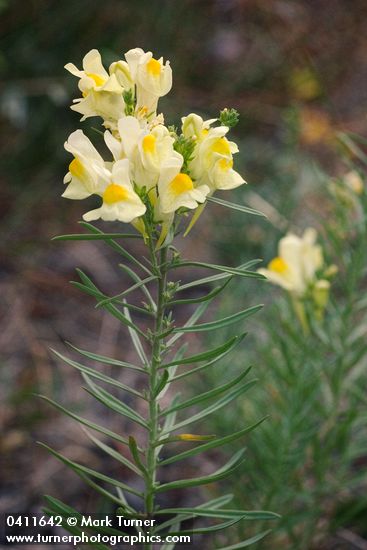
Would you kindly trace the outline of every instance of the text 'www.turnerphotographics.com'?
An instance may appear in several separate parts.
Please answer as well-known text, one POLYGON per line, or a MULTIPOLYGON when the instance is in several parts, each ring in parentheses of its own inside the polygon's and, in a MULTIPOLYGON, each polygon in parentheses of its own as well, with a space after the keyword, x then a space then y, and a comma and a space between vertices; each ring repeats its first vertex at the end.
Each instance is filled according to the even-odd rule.
POLYGON ((184 545, 191 545, 192 539, 191 535, 180 536, 166 533, 162 530, 158 533, 153 533, 153 529, 159 526, 158 521, 151 517, 127 517, 120 515, 91 514, 62 516, 60 515, 48 516, 40 514, 6 514, 1 523, 2 529, 0 544, 7 545, 51 544, 56 545, 70 544, 74 546, 81 544, 107 543, 112 546, 123 544, 133 546, 137 544, 172 543, 184 545), (63 534, 66 530, 74 530, 74 534, 63 534))

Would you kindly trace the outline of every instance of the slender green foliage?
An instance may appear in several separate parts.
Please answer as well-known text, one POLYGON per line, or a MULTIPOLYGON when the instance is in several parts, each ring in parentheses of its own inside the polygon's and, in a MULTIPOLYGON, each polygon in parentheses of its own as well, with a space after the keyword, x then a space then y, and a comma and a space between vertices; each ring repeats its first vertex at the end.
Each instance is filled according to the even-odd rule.
MULTIPOLYGON (((331 283, 329 300, 323 317, 308 296, 302 300, 304 315, 301 323, 292 300, 278 294, 270 287, 272 307, 267 308, 264 316, 266 331, 258 329, 254 347, 249 352, 251 359, 259 365, 257 373, 261 381, 251 403, 234 403, 232 414, 210 416, 208 420, 208 432, 230 429, 236 419, 260 414, 265 408, 271 418, 252 437, 244 466, 240 468, 244 481, 252 488, 247 493, 237 489, 236 482, 232 487, 238 507, 263 507, 277 510, 282 516, 270 537, 257 543, 256 547, 262 550, 273 549, 307 550, 322 548, 325 541, 349 529, 365 538, 364 518, 367 508, 366 494, 367 478, 364 465, 366 453, 367 429, 366 419, 367 355, 366 337, 367 317, 366 285, 367 265, 367 199, 365 169, 366 157, 354 136, 342 134, 341 139, 347 171, 345 176, 333 179, 320 172, 318 181, 319 199, 327 211, 327 218, 316 216, 315 225, 319 227, 326 265, 335 264, 338 270, 331 283)), ((202 372, 203 387, 211 386, 215 378, 210 368, 202 372)), ((234 350, 233 364, 236 369, 243 361, 242 350, 234 350)), ((237 529, 248 536, 248 530, 241 521, 237 529)))
MULTIPOLYGON (((144 377, 146 389, 142 392, 120 381, 119 377, 101 372, 98 367, 91 367, 55 351, 57 357, 80 372, 84 380, 87 393, 106 407, 122 417, 132 431, 121 436, 91 422, 46 398, 53 405, 81 424, 103 435, 102 440, 86 429, 86 435, 106 455, 127 467, 133 476, 142 478, 144 491, 137 490, 134 478, 129 483, 116 480, 67 458, 51 448, 53 454, 98 492, 112 502, 121 506, 125 513, 155 516, 159 511, 159 498, 162 493, 173 490, 194 488, 224 479, 238 469, 243 459, 244 449, 240 449, 224 465, 211 474, 161 483, 160 470, 175 462, 185 460, 243 438, 255 428, 261 421, 229 434, 216 435, 197 433, 182 433, 182 429, 205 418, 227 406, 255 384, 256 380, 247 380, 249 368, 231 379, 219 385, 215 384, 206 392, 191 398, 172 397, 170 405, 162 407, 161 400, 171 385, 218 363, 243 341, 245 334, 232 336, 226 341, 206 351, 187 354, 187 344, 178 346, 178 340, 190 333, 221 329, 235 323, 241 327, 243 320, 257 312, 262 306, 252 306, 224 318, 203 323, 198 322, 210 303, 216 299, 234 277, 262 277, 248 269, 256 263, 252 261, 236 268, 182 260, 171 245, 157 247, 153 228, 146 219, 149 255, 145 266, 115 240, 123 238, 123 234, 105 234, 88 223, 81 224, 87 231, 85 238, 96 238, 111 246, 130 263, 119 264, 121 268, 132 280, 134 284, 114 296, 109 296, 102 290, 82 270, 77 270, 81 282, 72 282, 78 289, 95 299, 99 308, 103 308, 119 320, 129 333, 137 355, 136 364, 86 351, 70 345, 71 349, 86 359, 118 369, 130 369, 144 377), (174 276, 185 267, 219 271, 219 275, 209 276, 181 285, 174 276), (223 283, 204 293, 198 298, 176 298, 176 294, 194 287, 205 287, 222 279, 223 283), (180 327, 173 319, 173 309, 190 307, 197 304, 187 321, 180 327), (134 318, 134 311, 146 311, 154 322, 149 330, 143 329, 134 318), (124 393, 146 403, 146 416, 124 400, 124 393), (112 438, 124 443, 130 452, 130 459, 121 454, 107 441, 112 438), (125 493, 141 497, 142 505, 137 511, 133 509, 125 493), (129 308, 125 298, 130 294, 138 297, 139 291, 148 304, 134 302, 129 308), (134 424, 146 431, 146 436, 136 438, 134 424), (175 452, 169 451, 173 442, 185 448, 175 452), (115 495, 108 485, 117 490, 115 495), (186 416, 175 417, 187 411, 186 416)), ((165 515, 176 517, 172 522, 164 522, 171 533, 188 532, 182 524, 193 516, 218 520, 211 525, 194 526, 192 533, 203 534, 224 530, 244 519, 261 520, 276 518, 276 514, 269 512, 250 512, 220 509, 208 502, 201 507, 166 510, 165 515)), ((56 500, 48 500, 48 510, 56 510, 60 506, 56 500)), ((84 235, 67 235, 57 240, 84 239, 84 235)))

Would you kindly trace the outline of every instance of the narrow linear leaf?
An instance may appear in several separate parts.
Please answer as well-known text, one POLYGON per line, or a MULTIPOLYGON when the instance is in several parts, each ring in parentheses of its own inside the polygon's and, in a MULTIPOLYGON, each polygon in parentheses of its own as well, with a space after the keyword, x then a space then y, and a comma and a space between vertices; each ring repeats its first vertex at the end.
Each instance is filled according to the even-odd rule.
MULTIPOLYGON (((226 272, 202 278, 179 286, 176 292, 179 292, 191 288, 198 286, 205 285, 209 283, 228 278, 234 276, 226 272)), ((236 268, 242 271, 248 270, 263 261, 259 259, 255 259, 245 263, 236 268)))
POLYGON ((75 471, 83 473, 110 484, 116 487, 119 487, 124 490, 130 493, 141 497, 142 495, 140 492, 130 487, 129 486, 110 477, 95 471, 92 469, 75 462, 69 459, 60 453, 59 453, 47 445, 43 443, 38 443, 47 450, 62 462, 66 465, 75 471))
MULTIPOLYGON (((120 506, 122 506, 123 505, 120 499, 106 489, 95 482, 89 477, 81 472, 76 471, 77 475, 88 485, 97 492, 108 499, 120 506)), ((116 490, 120 489, 117 486, 116 490)))
POLYGON ((124 304, 124 308, 125 307, 129 310, 145 315, 154 316, 154 313, 146 308, 147 307, 140 307, 133 304, 127 303, 125 300, 124 304))
POLYGON ((99 291, 89 287, 84 284, 77 281, 70 281, 70 284, 74 287, 88 295, 92 296, 98 299, 100 299, 102 295, 99 291))
POLYGON ((145 428, 148 429, 148 425, 142 417, 127 405, 113 396, 108 392, 100 387, 97 387, 85 374, 84 376, 89 386, 90 387, 85 388, 87 392, 107 407, 122 415, 145 428))
POLYGON ((83 284, 89 288, 94 290, 100 292, 96 285, 93 283, 92 279, 85 274, 80 268, 76 268, 75 270, 83 284))
MULTIPOLYGON (((142 280, 135 272, 135 271, 128 266, 125 265, 120 263, 118 266, 121 269, 126 273, 137 283, 141 282, 142 280)), ((147 299, 152 309, 152 311, 156 311, 157 307, 155 302, 148 288, 147 288, 144 283, 141 287, 141 288, 147 299)), ((152 276, 156 277, 157 276, 153 274, 152 276)))
POLYGON ((241 449, 222 467, 212 474, 189 479, 183 479, 159 485, 156 489, 156 493, 164 492, 169 490, 186 488, 209 484, 225 478, 231 474, 243 461, 244 449, 241 449))
POLYGON ((228 266, 224 266, 202 262, 194 261, 180 261, 179 263, 171 265, 171 269, 175 268, 188 267, 201 267, 218 271, 223 272, 230 275, 234 275, 259 279, 265 279, 265 277, 257 272, 246 270, 239 268, 233 268, 228 266))
POLYGON ((153 275, 152 276, 142 279, 138 282, 136 283, 126 290, 112 297, 107 298, 99 302, 96 307, 102 307, 115 301, 119 300, 130 293, 136 290, 150 282, 157 279, 157 276, 153 275))
POLYGON ((75 515, 78 519, 82 519, 82 514, 70 506, 66 504, 54 497, 46 495, 44 495, 44 498, 50 507, 55 511, 61 514, 62 515, 75 515))
MULTIPOLYGON (((160 391, 159 395, 159 399, 162 399, 166 393, 169 387, 169 385, 177 370, 177 366, 176 365, 168 368, 163 372, 167 373, 168 377, 167 381, 164 388, 160 391)), ((177 351, 174 356, 173 359, 179 360, 178 359, 183 357, 185 353, 188 346, 188 344, 184 343, 177 351)))
POLYGON ((124 303, 124 307, 125 307, 130 311, 135 311, 135 313, 139 313, 143 315, 150 315, 152 318, 154 315, 153 311, 149 311, 149 309, 145 307, 141 307, 137 306, 134 304, 129 304, 129 303, 125 301, 124 303))
POLYGON ((161 366, 160 368, 165 368, 170 367, 176 365, 181 365, 190 364, 203 361, 217 357, 222 354, 229 349, 233 347, 233 344, 237 341, 238 337, 234 336, 224 343, 217 347, 205 352, 188 357, 184 358, 177 358, 174 360, 161 366))
POLYGON ((351 138, 351 139, 363 144, 363 145, 367 145, 367 139, 360 135, 350 131, 346 132, 343 132, 343 133, 351 138))
POLYGON ((355 157, 356 157, 360 160, 366 165, 367 165, 367 156, 348 135, 348 134, 340 132, 338 135, 339 140, 343 143, 345 147, 351 151, 355 157))
POLYGON ((193 433, 181 433, 183 434, 179 434, 171 436, 162 441, 159 442, 159 444, 166 444, 172 442, 186 441, 187 442, 202 442, 215 439, 216 435, 191 434, 193 433))
POLYGON ((262 309, 263 305, 253 306, 244 310, 219 320, 214 321, 197 325, 178 327, 173 330, 174 333, 189 332, 197 332, 210 331, 216 329, 222 328, 244 319, 254 314, 261 309, 262 309))
POLYGON ((173 300, 167 303, 167 307, 175 305, 181 305, 201 303, 211 300, 221 293, 229 283, 232 277, 228 277, 224 284, 214 288, 212 291, 205 295, 197 298, 193 298, 173 300))
MULTIPOLYGON (((91 280, 91 279, 84 274, 82 270, 78 269, 77 268, 77 272, 81 279, 84 284, 84 288, 80 283, 72 281, 72 284, 78 288, 87 291, 87 293, 92 295, 98 300, 98 304, 108 298, 110 298, 101 292, 91 280)), ((112 304, 107 303, 102 307, 110 313, 122 323, 137 332, 141 336, 145 337, 145 335, 132 321, 130 316, 128 317, 124 314, 112 304)))
POLYGON ((246 547, 250 546, 255 543, 261 540, 271 532, 271 530, 267 530, 256 535, 239 543, 232 545, 224 547, 222 547, 217 550, 239 550, 246 547))
POLYGON ((216 439, 204 444, 200 445, 188 450, 165 459, 160 462, 160 466, 164 466, 173 463, 177 461, 184 460, 191 457, 211 449, 216 448, 235 441, 253 430, 263 422, 268 417, 266 416, 254 424, 253 424, 236 432, 220 438, 216 439))
POLYGON ((217 198, 218 197, 207 197, 208 201, 228 208, 246 213, 253 215, 259 216, 267 219, 267 216, 263 213, 259 211, 246 206, 234 203, 229 202, 225 200, 217 198))
POLYGON ((91 368, 85 366, 66 357, 52 348, 49 349, 58 357, 67 364, 71 366, 81 372, 115 387, 117 387, 140 398, 144 399, 143 395, 135 389, 128 386, 110 377, 91 368))
MULTIPOLYGON (((209 304, 209 302, 205 302, 207 303, 200 304, 196 309, 194 312, 187 321, 184 326, 185 327, 191 326, 196 323, 196 322, 205 312, 209 304)), ((170 347, 183 335, 185 331, 177 331, 177 333, 173 336, 166 342, 166 346, 169 348, 170 347)))
POLYGON ((137 239, 143 239, 142 235, 127 233, 104 233, 100 234, 67 234, 53 237, 51 240, 54 241, 63 241, 86 240, 100 240, 117 239, 121 238, 124 239, 128 238, 137 239))
MULTIPOLYGON (((233 498, 233 494, 227 494, 197 506, 194 510, 199 510, 203 508, 211 509, 213 510, 219 508, 228 504, 233 498)), ((182 522, 188 519, 192 519, 192 514, 190 513, 186 515, 182 514, 177 514, 175 517, 168 520, 163 523, 161 523, 157 526, 156 531, 157 532, 161 531, 172 525, 173 525, 177 522, 182 522)), ((156 515, 162 513, 162 510, 156 510, 156 515)))
POLYGON ((235 509, 225 509, 197 508, 185 508, 179 508, 163 509, 156 512, 159 514, 188 514, 199 517, 209 517, 221 519, 233 519, 256 520, 260 521, 265 520, 273 520, 281 518, 279 514, 269 511, 247 511, 235 509))
MULTIPOLYGON (((222 408, 235 399, 241 395, 255 384, 257 383, 257 378, 244 384, 239 387, 235 387, 233 390, 213 404, 204 409, 196 414, 174 425, 171 429, 171 431, 179 430, 184 427, 192 423, 200 420, 222 408)), ((162 433, 161 436, 163 437, 170 434, 166 433, 162 433)))
MULTIPOLYGON (((54 515, 58 514, 65 518, 72 516, 78 518, 78 523, 80 526, 80 522, 83 516, 82 514, 73 508, 67 505, 55 498, 45 495, 44 497, 47 503, 48 503, 49 509, 54 515)), ((100 532, 103 533, 121 535, 121 531, 111 528, 102 526, 98 526, 98 528, 92 527, 87 528, 88 531, 100 532)), ((106 547, 102 545, 104 548, 106 547)))
POLYGON ((217 396, 236 386, 238 384, 245 378, 252 368, 250 367, 242 373, 228 382, 224 384, 185 401, 174 406, 174 408, 170 407, 166 410, 162 411, 161 416, 165 416, 174 410, 179 410, 190 407, 217 396))
POLYGON ((79 353, 84 356, 92 360, 106 364, 119 367, 123 367, 129 369, 134 370, 145 373, 145 369, 126 362, 104 356, 81 349, 75 346, 68 342, 65 343, 79 353))
MULTIPOLYGON (((146 367, 149 363, 142 344, 138 335, 135 330, 134 330, 130 327, 127 329, 129 330, 129 334, 135 349, 140 359, 146 367)), ((129 312, 125 307, 124 309, 124 313, 128 321, 131 323, 131 317, 129 312)), ((145 335, 143 332, 143 336, 145 337, 145 335)))
POLYGON ((146 468, 142 462, 141 462, 138 450, 138 447, 135 439, 133 436, 129 436, 129 448, 132 456, 139 470, 144 476, 148 476, 146 468))
MULTIPOLYGON (((109 246, 115 250, 120 254, 133 263, 138 266, 143 270, 150 275, 152 274, 149 269, 125 249, 117 243, 112 239, 107 239, 106 242, 109 246)), ((94 234, 99 234, 103 235, 103 232, 95 227, 91 224, 83 221, 78 223, 88 230, 94 234)))
POLYGON ((50 404, 58 410, 63 413, 75 420, 79 423, 88 427, 98 432, 110 437, 115 440, 126 445, 128 445, 127 439, 112 431, 88 420, 70 411, 61 405, 47 397, 42 395, 37 396, 50 404))
POLYGON ((138 475, 141 475, 141 472, 133 463, 120 453, 111 447, 101 441, 97 438, 92 435, 87 429, 83 429, 84 432, 91 441, 107 454, 125 466, 138 475))
POLYGON ((125 496, 123 492, 120 488, 116 488, 116 492, 119 498, 123 504, 123 506, 119 505, 121 506, 115 511, 121 515, 124 515, 129 514, 133 517, 137 517, 138 516, 138 512, 129 504, 128 503, 125 496))
POLYGON ((130 314, 127 308, 124 305, 124 315, 121 311, 111 304, 108 304, 103 307, 123 324, 127 326, 129 330, 129 332, 133 331, 138 335, 144 338, 146 338, 145 334, 136 324, 132 322, 130 314))
POLYGON ((171 535, 190 535, 206 534, 219 531, 225 529, 234 525, 240 522, 242 518, 237 518, 207 527, 201 527, 192 529, 180 530, 170 532, 171 535))
POLYGON ((228 493, 221 496, 211 500, 203 503, 195 507, 196 509, 200 509, 204 508, 209 509, 216 509, 226 505, 233 500, 234 495, 232 493, 228 493))
POLYGON ((167 383, 169 378, 169 374, 168 370, 165 370, 158 380, 156 387, 154 389, 154 393, 155 397, 157 397, 165 387, 167 383))
MULTIPOLYGON (((167 415, 164 421, 162 429, 163 433, 170 433, 171 429, 175 422, 176 418, 176 412, 172 412, 171 414, 167 415)), ((173 405, 179 402, 180 398, 180 393, 176 393, 173 398, 172 401, 172 405, 173 405)), ((158 459, 161 449, 162 449, 164 444, 161 444, 156 446, 156 456, 158 459)))
POLYGON ((181 379, 194 373, 196 373, 210 367, 220 361, 224 357, 230 353, 234 347, 238 346, 243 340, 246 337, 247 333, 243 333, 242 335, 237 336, 235 341, 234 341, 233 345, 220 355, 215 358, 209 362, 205 364, 189 370, 185 370, 183 373, 173 376, 169 381, 172 382, 181 379))
MULTIPOLYGON (((88 287, 83 284, 76 281, 70 281, 70 284, 79 290, 80 290, 86 294, 94 297, 98 300, 102 299, 103 300, 107 297, 103 294, 102 294, 97 290, 92 289, 88 287)), ((125 301, 123 302, 121 301, 126 309, 136 312, 140 314, 145 315, 153 316, 154 312, 142 307, 137 306, 133 304, 128 303, 125 301)), ((98 303, 95 307, 99 307, 98 303)))

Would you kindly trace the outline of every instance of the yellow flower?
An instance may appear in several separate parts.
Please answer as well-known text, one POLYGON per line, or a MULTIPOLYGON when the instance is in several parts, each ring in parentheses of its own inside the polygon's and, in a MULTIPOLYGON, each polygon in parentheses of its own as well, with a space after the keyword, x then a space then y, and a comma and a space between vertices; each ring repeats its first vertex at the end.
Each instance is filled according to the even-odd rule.
POLYGON ((198 204, 204 202, 210 190, 207 185, 200 185, 196 187, 191 177, 181 171, 183 160, 182 156, 177 153, 162 167, 158 183, 159 199, 160 209, 163 214, 173 213, 182 207, 193 209, 197 208, 198 204))
POLYGON ((206 137, 211 126, 218 119, 211 119, 204 121, 201 116, 192 113, 187 116, 182 118, 182 131, 183 135, 187 138, 192 138, 196 141, 202 141, 206 137))
POLYGON ((172 86, 172 72, 169 61, 163 62, 163 58, 157 59, 153 58, 152 52, 145 52, 140 48, 136 48, 128 51, 125 55, 126 60, 129 66, 130 72, 136 84, 137 104, 136 106, 137 110, 143 109, 148 116, 156 112, 159 98, 167 94, 170 90, 172 86))
POLYGON ((128 223, 145 214, 146 208, 140 198, 134 190, 130 180, 128 159, 124 159, 113 163, 111 172, 107 171, 104 172, 104 182, 99 194, 102 196, 103 203, 100 207, 83 215, 84 221, 93 221, 100 218, 106 221, 120 221, 128 223))
POLYGON ((140 188, 144 186, 148 189, 157 185, 162 165, 172 157, 176 155, 173 146, 174 140, 165 125, 159 124, 150 129, 146 121, 139 120, 131 116, 121 118, 118 122, 118 128, 119 140, 110 135, 107 138, 107 144, 114 156, 115 160, 124 157, 130 159, 131 175, 131 179, 140 188))
POLYGON ((129 67, 127 61, 120 60, 112 63, 109 68, 109 72, 110 76, 115 75, 117 80, 121 87, 125 90, 133 90, 134 86, 134 82, 131 75, 129 67))
MULTIPOLYGON (((189 168, 195 179, 202 184, 207 184, 212 192, 218 189, 223 190, 233 189, 245 183, 245 181, 233 168, 233 154, 238 153, 238 146, 233 142, 227 140, 226 135, 229 129, 228 127, 222 126, 213 128, 203 128, 194 150, 193 158, 189 164, 189 168)), ((197 123, 198 121, 192 118, 189 126, 185 119, 186 127, 186 132, 190 131, 190 126, 196 125, 196 132, 200 127, 197 123)))
POLYGON ((309 228, 304 231, 302 238, 290 233, 279 241, 278 250, 278 256, 271 261, 266 269, 262 268, 257 271, 267 277, 269 281, 280 286, 291 293, 297 296, 304 296, 311 285, 315 283, 317 279, 316 274, 323 266, 323 256, 321 246, 316 244, 317 234, 313 228, 309 228))
POLYGON ((94 49, 87 53, 83 59, 83 69, 79 70, 73 63, 67 63, 64 68, 80 79, 78 86, 82 93, 82 97, 75 100, 71 109, 83 115, 82 120, 92 116, 101 116, 107 124, 111 125, 115 121, 124 113, 125 104, 122 95, 124 89, 120 82, 121 78, 120 74, 122 69, 118 70, 119 66, 113 67, 113 71, 110 75, 104 68, 102 63, 100 53, 94 49))
POLYGON ((77 130, 70 135, 64 146, 67 151, 74 155, 74 160, 72 160, 69 166, 69 170, 64 179, 64 183, 68 185, 62 196, 66 198, 79 200, 87 197, 94 193, 97 193, 103 184, 103 176, 101 176, 105 170, 105 163, 101 156, 81 130, 77 130))

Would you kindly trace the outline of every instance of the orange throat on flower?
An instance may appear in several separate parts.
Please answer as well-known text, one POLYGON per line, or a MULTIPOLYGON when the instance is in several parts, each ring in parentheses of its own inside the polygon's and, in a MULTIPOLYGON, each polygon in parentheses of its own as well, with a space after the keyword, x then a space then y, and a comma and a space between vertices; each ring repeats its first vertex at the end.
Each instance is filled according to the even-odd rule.
POLYGON ((153 154, 155 152, 156 148, 156 138, 153 134, 149 134, 145 136, 144 137, 142 141, 142 147, 145 153, 149 153, 153 154))
POLYGON ((279 257, 276 257, 269 263, 268 268, 269 270, 279 274, 283 274, 288 271, 289 268, 288 265, 283 258, 279 257))
POLYGON ((153 58, 152 58, 148 61, 147 66, 147 72, 156 77, 157 77, 160 75, 161 71, 161 66, 160 62, 153 58))
POLYGON ((194 189, 193 181, 187 174, 183 173, 178 173, 175 177, 170 183, 169 186, 172 193, 177 196, 181 194, 194 189))
POLYGON ((103 202, 109 205, 116 204, 114 203, 125 201, 127 200, 129 195, 128 190, 120 185, 113 183, 108 185, 103 194, 103 202))
POLYGON ((225 137, 221 137, 223 138, 219 138, 213 143, 212 148, 213 152, 228 156, 231 154, 229 143, 225 137))
POLYGON ((69 170, 72 176, 79 180, 83 180, 83 179, 85 175, 85 169, 83 164, 76 156, 69 165, 69 170))
POLYGON ((86 77, 87 76, 92 79, 97 87, 99 87, 103 85, 105 83, 106 79, 99 75, 94 73, 86 73, 86 77))

